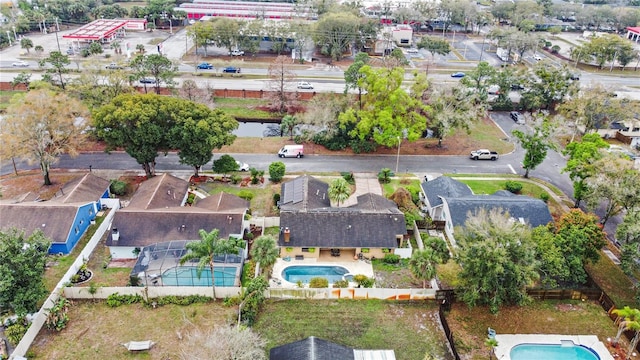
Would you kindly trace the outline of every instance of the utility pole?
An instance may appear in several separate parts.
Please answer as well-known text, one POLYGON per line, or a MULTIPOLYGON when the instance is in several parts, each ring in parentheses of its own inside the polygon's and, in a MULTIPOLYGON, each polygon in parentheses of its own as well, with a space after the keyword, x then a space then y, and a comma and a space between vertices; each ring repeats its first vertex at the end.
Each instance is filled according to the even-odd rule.
POLYGON ((15 26, 12 27, 14 35, 14 39, 17 41, 18 40, 16 32, 16 30, 15 26))
POLYGON ((59 52, 61 53, 60 45, 58 35, 59 29, 58 22, 58 18, 56 18, 56 29, 57 29, 55 33, 56 37, 56 39, 58 51, 59 52))
POLYGON ((9 31, 6 31, 6 32, 8 36, 9 46, 12 46, 10 35, 9 31))

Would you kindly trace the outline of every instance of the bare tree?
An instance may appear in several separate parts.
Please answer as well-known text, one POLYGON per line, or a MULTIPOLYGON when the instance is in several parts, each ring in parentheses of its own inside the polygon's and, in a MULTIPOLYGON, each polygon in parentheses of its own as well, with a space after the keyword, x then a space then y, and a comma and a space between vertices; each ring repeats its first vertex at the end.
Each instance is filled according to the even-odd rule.
POLYGON ((197 83, 193 80, 188 79, 184 80, 182 85, 178 91, 179 96, 190 101, 201 103, 209 106, 213 105, 214 93, 213 88, 207 83, 204 89, 199 87, 197 83))
POLYGON ((272 109, 281 114, 285 114, 288 108, 295 100, 295 75, 291 69, 291 59, 286 56, 278 56, 268 69, 268 74, 269 80, 267 84, 267 87, 270 92, 268 96, 272 103, 272 109))
POLYGON ((201 330, 196 330, 189 334, 181 344, 180 355, 180 359, 187 360, 225 360, 229 359, 242 360, 261 360, 266 359, 264 348, 266 345, 266 341, 249 329, 238 329, 225 326, 221 326, 213 329, 201 330))

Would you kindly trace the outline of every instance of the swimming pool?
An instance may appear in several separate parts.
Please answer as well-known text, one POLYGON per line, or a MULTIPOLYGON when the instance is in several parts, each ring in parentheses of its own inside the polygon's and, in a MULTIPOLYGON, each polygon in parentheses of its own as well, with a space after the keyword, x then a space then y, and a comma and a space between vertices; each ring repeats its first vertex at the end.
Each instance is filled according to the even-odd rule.
POLYGON ((331 283, 342 280, 344 275, 348 274, 349 270, 341 266, 321 265, 312 265, 306 266, 292 265, 294 266, 289 266, 283 269, 282 274, 282 278, 287 281, 293 283, 300 281, 303 283, 309 283, 310 279, 316 277, 326 278, 331 283))
POLYGON ((572 345, 534 344, 520 344, 512 348, 510 352, 510 358, 513 360, 539 360, 543 359, 548 360, 600 360, 600 357, 589 348, 579 345, 572 345))
MULTIPOLYGON (((174 267, 167 270, 162 274, 162 284, 165 286, 211 286, 211 273, 209 267, 202 270, 200 278, 198 278, 197 267, 181 266, 179 267, 174 267)), ((215 286, 230 287, 235 286, 235 283, 237 267, 214 267, 214 276, 215 286)))

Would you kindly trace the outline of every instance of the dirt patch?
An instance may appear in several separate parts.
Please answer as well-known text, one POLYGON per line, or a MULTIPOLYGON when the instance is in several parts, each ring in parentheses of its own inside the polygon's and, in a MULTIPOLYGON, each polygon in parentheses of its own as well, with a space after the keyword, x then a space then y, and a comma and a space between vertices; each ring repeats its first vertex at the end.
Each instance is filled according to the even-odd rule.
MULTIPOLYGON (((404 268, 400 268, 393 271, 386 271, 378 270, 374 271, 375 279, 376 283, 376 287, 383 288, 410 289, 422 288, 423 286, 422 282, 415 280, 411 273, 409 269, 404 268)), ((427 284, 428 288, 429 286, 428 282, 427 284)))

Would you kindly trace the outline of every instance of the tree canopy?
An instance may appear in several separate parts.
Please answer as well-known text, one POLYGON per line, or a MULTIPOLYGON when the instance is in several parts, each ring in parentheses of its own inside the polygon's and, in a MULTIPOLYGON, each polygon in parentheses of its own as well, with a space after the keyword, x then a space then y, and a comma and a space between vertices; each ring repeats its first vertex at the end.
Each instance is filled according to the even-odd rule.
POLYGON ((98 109, 93 117, 96 136, 107 143, 107 151, 121 147, 141 165, 149 177, 155 175, 155 160, 159 152, 166 152, 173 148, 178 150, 181 162, 193 166, 196 171, 210 160, 212 150, 232 142, 236 137, 230 133, 239 126, 236 121, 220 110, 212 110, 203 105, 179 98, 163 97, 153 94, 125 94, 117 97, 110 103, 98 109))
POLYGON ((482 209, 468 217, 459 240, 460 249, 458 258, 458 262, 462 265, 462 270, 458 276, 461 286, 459 287, 460 297, 468 306, 487 305, 492 313, 498 313, 500 306, 513 304, 521 305, 529 300, 526 291, 526 286, 538 279, 537 264, 535 257, 535 249, 528 226, 511 220, 509 214, 499 209, 488 211, 482 209))
POLYGON ((26 95, 14 98, 6 113, 6 119, 2 127, 1 137, 3 145, 3 152, 9 151, 11 156, 21 156, 32 162, 38 163, 43 176, 45 185, 51 185, 49 174, 51 165, 55 163, 59 155, 66 153, 72 156, 76 155, 83 138, 81 134, 86 128, 84 121, 88 116, 88 111, 84 105, 63 93, 57 94, 47 89, 29 91, 26 95))
POLYGON ((27 236, 22 231, 13 228, 0 231, 0 311, 12 311, 16 314, 23 315, 37 311, 37 303, 42 300, 47 293, 43 280, 47 255, 51 241, 39 230, 34 231, 31 235, 27 236))
POLYGON ((339 115, 340 126, 344 129, 350 126, 355 126, 349 135, 365 140, 372 139, 378 144, 390 147, 397 146, 398 138, 406 138, 410 141, 414 141, 421 137, 427 125, 426 115, 429 111, 429 107, 422 102, 422 97, 428 85, 426 79, 423 74, 417 75, 409 93, 401 87, 404 77, 404 69, 400 68, 388 69, 374 69, 366 65, 359 70, 364 76, 357 82, 367 92, 363 97, 363 109, 349 109, 339 115))
POLYGON ((581 141, 573 141, 566 146, 563 155, 570 155, 566 165, 562 171, 568 173, 573 183, 575 204, 574 207, 578 207, 584 196, 587 189, 585 180, 596 173, 597 169, 594 164, 599 159, 603 156, 599 149, 607 149, 610 145, 601 138, 599 134, 595 133, 591 133, 583 136, 581 141))
POLYGON ((556 148, 553 137, 554 133, 554 124, 547 118, 543 118, 535 124, 534 124, 531 132, 526 132, 519 130, 514 130, 513 134, 518 140, 525 151, 525 153, 522 164, 525 171, 524 177, 528 178, 530 170, 534 169, 543 162, 547 155, 548 150, 556 148))

